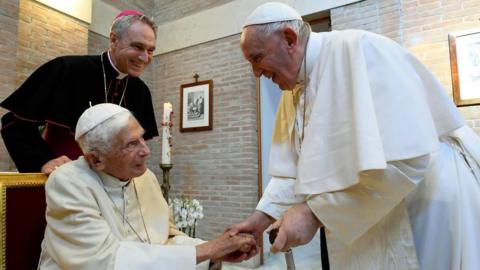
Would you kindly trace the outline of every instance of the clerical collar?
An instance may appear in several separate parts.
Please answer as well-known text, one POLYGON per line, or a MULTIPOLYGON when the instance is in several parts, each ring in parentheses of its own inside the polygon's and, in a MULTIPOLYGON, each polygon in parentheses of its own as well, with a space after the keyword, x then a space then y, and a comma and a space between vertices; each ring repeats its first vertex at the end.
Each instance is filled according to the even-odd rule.
POLYGON ((127 76, 128 74, 120 72, 113 62, 110 55, 110 51, 108 49, 107 54, 108 58, 111 65, 115 70, 118 74, 116 78, 120 80, 121 80, 127 76))
POLYGON ((98 174, 100 177, 102 182, 105 187, 113 188, 117 188, 126 187, 131 181, 131 179, 127 181, 122 181, 119 179, 113 176, 112 176, 100 171, 98 174))

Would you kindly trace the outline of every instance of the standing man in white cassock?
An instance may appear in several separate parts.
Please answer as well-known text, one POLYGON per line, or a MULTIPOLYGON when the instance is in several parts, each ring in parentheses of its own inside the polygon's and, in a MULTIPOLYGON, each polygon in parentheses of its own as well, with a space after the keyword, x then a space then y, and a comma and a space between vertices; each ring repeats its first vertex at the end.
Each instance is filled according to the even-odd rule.
POLYGON ((480 265, 480 168, 480 140, 468 127, 438 81, 414 56, 391 40, 369 32, 354 30, 313 33, 297 12, 283 3, 266 3, 254 10, 245 23, 241 37, 241 48, 257 77, 262 75, 271 79, 285 91, 277 115, 270 156, 269 171, 272 178, 255 212, 243 222, 230 227, 230 233, 251 232, 258 237, 271 223, 280 230, 271 250, 275 252, 308 243, 320 227, 325 227, 331 269, 423 269, 427 270, 478 269, 480 265))
POLYGON ((255 245, 255 240, 249 235, 230 236, 227 232, 215 239, 208 242, 188 237, 177 229, 173 223, 173 219, 156 178, 152 172, 146 168, 146 160, 150 153, 143 137, 144 130, 128 110, 118 105, 104 102, 87 109, 80 117, 76 126, 75 138, 85 154, 77 160, 62 165, 49 176, 46 186, 46 196, 47 206, 46 215, 47 225, 38 269, 102 269, 129 270, 133 269, 180 270, 208 269, 212 263, 224 260, 240 260, 246 257, 250 247, 255 245))

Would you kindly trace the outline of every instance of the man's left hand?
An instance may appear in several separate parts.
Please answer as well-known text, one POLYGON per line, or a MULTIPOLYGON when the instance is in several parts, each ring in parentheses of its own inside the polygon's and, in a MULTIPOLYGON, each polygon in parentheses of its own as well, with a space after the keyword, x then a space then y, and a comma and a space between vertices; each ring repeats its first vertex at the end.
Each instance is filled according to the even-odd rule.
POLYGON ((293 247, 306 244, 311 241, 317 231, 322 225, 322 224, 316 217, 305 202, 304 203, 298 204, 292 207, 278 220, 272 225, 272 229, 278 228, 279 230, 278 234, 271 248, 271 252, 275 253, 280 251, 284 252, 293 247))
POLYGON ((48 175, 52 173, 55 169, 62 165, 71 161, 67 156, 63 155, 59 157, 51 160, 44 164, 41 169, 41 172, 46 174, 48 175))

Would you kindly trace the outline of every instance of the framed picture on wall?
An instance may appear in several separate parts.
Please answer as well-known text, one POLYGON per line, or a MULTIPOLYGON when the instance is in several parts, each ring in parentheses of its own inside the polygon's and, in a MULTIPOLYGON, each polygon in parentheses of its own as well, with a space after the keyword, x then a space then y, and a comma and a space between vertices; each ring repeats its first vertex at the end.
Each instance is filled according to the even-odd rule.
POLYGON ((453 92, 453 96, 456 106, 468 106, 480 104, 480 29, 479 29, 449 34, 449 40, 450 58, 453 92))
POLYGON ((212 109, 213 99, 213 80, 208 80, 206 81, 202 81, 181 85, 180 90, 181 118, 180 116, 180 132, 202 131, 207 130, 212 130, 212 117, 213 113, 212 109))

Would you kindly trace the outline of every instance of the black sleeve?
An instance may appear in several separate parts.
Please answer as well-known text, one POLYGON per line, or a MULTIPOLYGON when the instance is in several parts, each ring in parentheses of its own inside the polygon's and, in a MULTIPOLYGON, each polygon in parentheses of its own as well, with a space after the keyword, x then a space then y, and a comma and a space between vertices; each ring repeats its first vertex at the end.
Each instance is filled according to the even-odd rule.
POLYGON ((1 134, 7 149, 19 172, 40 172, 43 165, 50 160, 54 158, 54 153, 41 136, 38 128, 39 128, 40 123, 25 121, 17 118, 10 112, 3 116, 1 120, 2 124, 1 134))
POLYGON ((148 140, 159 135, 157 126, 156 121, 151 94, 148 88, 148 86, 146 91, 145 106, 145 117, 143 127, 144 125, 146 132, 145 130, 144 139, 148 140))
POLYGON ((56 118, 63 116, 57 112, 63 112, 63 114, 68 115, 68 105, 70 90, 72 87, 72 78, 68 77, 69 72, 69 68, 66 64, 64 58, 58 57, 42 65, 37 69, 23 82, 21 86, 3 101, 0 105, 20 118, 39 122, 43 122, 48 119, 64 124, 66 122, 56 118))

